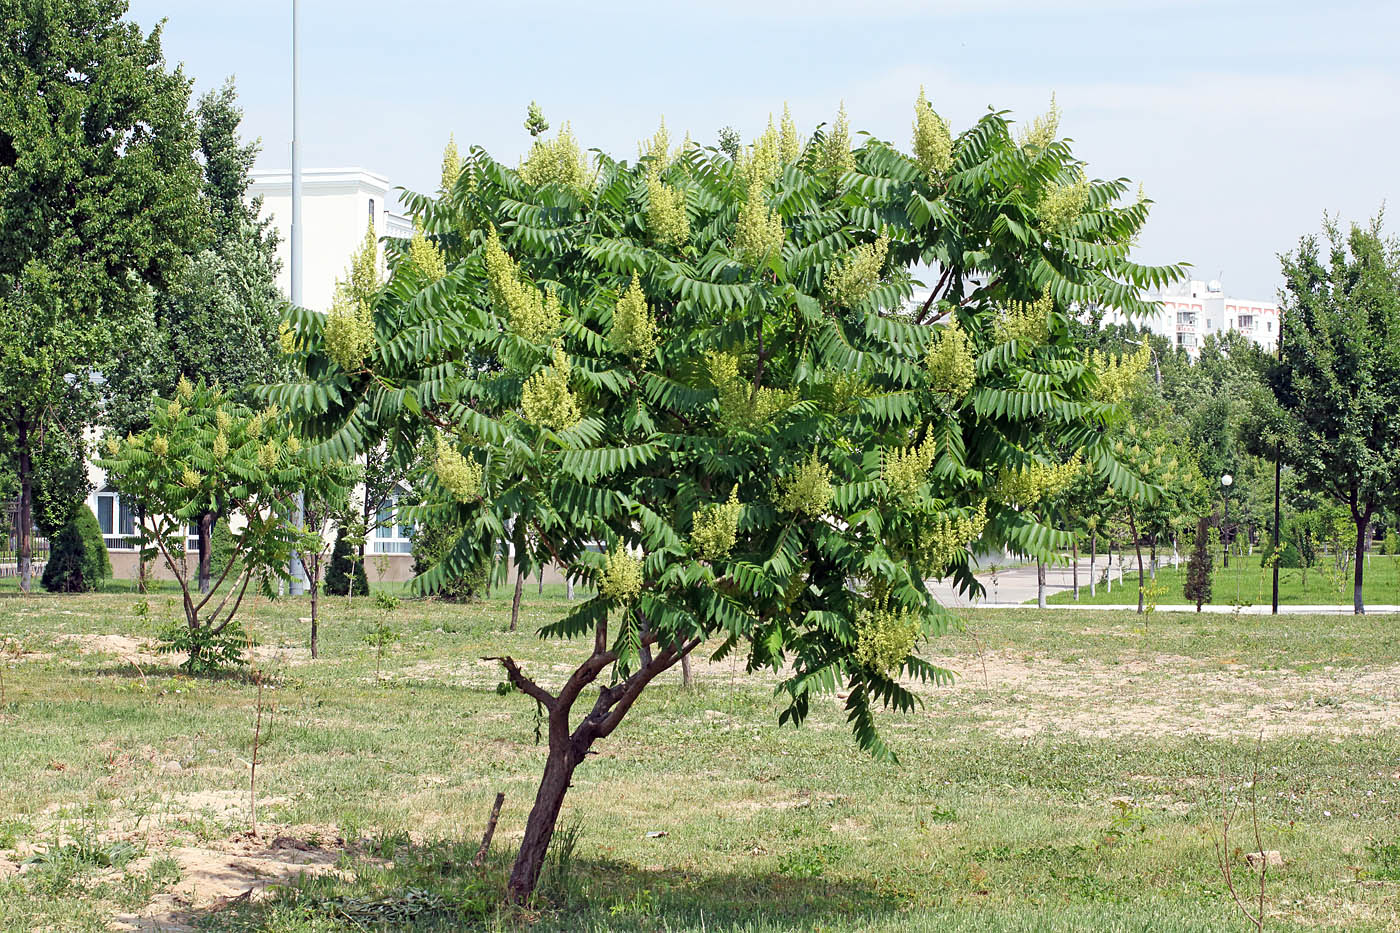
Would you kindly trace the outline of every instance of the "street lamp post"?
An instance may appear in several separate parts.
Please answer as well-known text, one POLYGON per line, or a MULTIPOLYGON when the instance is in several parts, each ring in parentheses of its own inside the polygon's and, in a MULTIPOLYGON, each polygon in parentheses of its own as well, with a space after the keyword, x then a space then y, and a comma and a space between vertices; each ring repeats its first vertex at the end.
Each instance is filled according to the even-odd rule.
POLYGON ((1233 482, 1232 474, 1226 473, 1220 478, 1221 485, 1224 491, 1224 516, 1222 520, 1222 542, 1224 547, 1223 558, 1223 568, 1228 569, 1229 544, 1228 517, 1229 489, 1233 482))
MULTIPOLYGON (((300 157, 300 66, 299 53, 300 13, 298 0, 292 0, 292 116, 291 171, 290 280, 290 300, 292 305, 300 307, 303 301, 302 262, 303 249, 302 208, 302 185, 300 157)), ((290 560, 290 593, 294 596, 305 594, 307 587, 306 573, 299 551, 294 551, 290 560)), ((299 491, 296 495, 294 521, 299 531, 303 527, 305 507, 304 493, 299 491)))

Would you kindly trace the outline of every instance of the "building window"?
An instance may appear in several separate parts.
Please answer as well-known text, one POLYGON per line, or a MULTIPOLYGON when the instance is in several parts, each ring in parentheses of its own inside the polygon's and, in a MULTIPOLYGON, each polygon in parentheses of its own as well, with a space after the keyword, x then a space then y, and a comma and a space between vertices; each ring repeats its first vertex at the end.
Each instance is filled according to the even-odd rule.
POLYGON ((1238 326, 1241 331, 1248 331, 1253 330, 1254 324, 1253 315, 1241 315, 1238 319, 1238 326))
POLYGON ((368 201, 368 226, 370 230, 375 230, 375 200, 371 197, 368 201))
POLYGON ((404 492, 398 491, 391 494, 380 507, 376 517, 376 524, 372 546, 372 552, 380 554, 411 554, 411 539, 413 532, 413 525, 409 522, 404 521, 400 513, 400 499, 404 492))
POLYGON ((108 550, 133 550, 136 546, 133 510, 113 488, 107 487, 97 494, 96 500, 98 524, 108 550))
POLYGON ((1213 330, 1213 319, 1206 319, 1206 330, 1208 331, 1213 330))
POLYGON ((1272 326, 1273 322, 1271 320, 1266 323, 1266 328, 1267 332, 1272 333, 1272 326))

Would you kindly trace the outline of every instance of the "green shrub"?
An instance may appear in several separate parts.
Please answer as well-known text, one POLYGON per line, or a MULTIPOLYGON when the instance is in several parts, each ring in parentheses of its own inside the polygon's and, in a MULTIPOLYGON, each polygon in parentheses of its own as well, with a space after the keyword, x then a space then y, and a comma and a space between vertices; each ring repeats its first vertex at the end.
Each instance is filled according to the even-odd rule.
POLYGON ((1392 528, 1385 536, 1382 542, 1381 549, 1381 553, 1387 555, 1400 555, 1400 534, 1392 528))
POLYGON ((1212 591, 1213 559, 1210 548, 1211 534, 1211 519, 1206 515, 1199 519, 1194 539, 1192 551, 1188 560, 1187 575, 1184 587, 1184 597, 1195 605, 1199 613, 1203 604, 1210 602, 1212 591))
POLYGON ((182 622, 175 622, 159 634, 157 651, 161 653, 185 653, 189 656, 180 666, 189 674, 211 674, 239 668, 248 663, 244 652, 254 644, 237 620, 232 620, 217 632, 206 626, 193 628, 182 622))
POLYGON ((355 553, 347 541, 344 531, 340 530, 337 535, 324 583, 324 591, 331 595, 368 595, 369 588, 363 562, 359 562, 355 553), (353 579, 353 593, 350 591, 353 579))
POLYGON ((89 507, 81 506, 51 542, 51 551, 42 579, 43 587, 52 592, 88 592, 97 590, 103 580, 110 576, 112 571, 107 551, 97 519, 89 507))
MULTIPOLYGON (((435 523, 420 523, 415 529, 413 540, 413 570, 415 575, 422 574, 438 564, 456 546, 461 534, 460 525, 435 523)), ((452 601, 468 601, 483 596, 487 590, 490 567, 489 559, 480 559, 474 567, 461 574, 449 578, 434 595, 439 598, 452 601)))
MULTIPOLYGON (((211 555, 211 572, 215 581, 223 573, 223 569, 237 552, 237 546, 227 519, 214 521, 210 539, 211 555)), ((235 560, 233 568, 229 571, 228 579, 235 580, 241 576, 243 562, 235 560)))
MULTIPOLYGON (((1302 556, 1296 543, 1286 539, 1281 550, 1278 565, 1281 568, 1297 569, 1302 567, 1302 556)), ((1273 549, 1272 545, 1266 545, 1261 552, 1261 567, 1269 567, 1273 549)))

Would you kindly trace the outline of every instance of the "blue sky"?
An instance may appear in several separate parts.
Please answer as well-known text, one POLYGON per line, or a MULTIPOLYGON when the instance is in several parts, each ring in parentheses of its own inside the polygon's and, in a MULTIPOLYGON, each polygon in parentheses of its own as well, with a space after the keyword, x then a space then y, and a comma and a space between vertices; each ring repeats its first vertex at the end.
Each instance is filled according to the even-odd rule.
MULTIPOLYGON (((1323 212, 1363 221, 1397 195, 1396 153, 1400 151, 1400 4, 1375 2, 1136 2, 1132 0, 957 0, 919 3, 912 0, 713 0, 707 2, 489 4, 440 0, 303 0, 303 155, 306 166, 361 165, 413 190, 433 188, 447 134, 513 162, 529 145, 521 123, 529 100, 538 100, 554 127, 567 118, 583 144, 628 156, 664 115, 675 136, 687 131, 707 145, 726 123, 752 137, 788 101, 801 129, 829 120, 843 99, 855 127, 907 145, 914 98, 921 84, 956 132, 992 105, 1026 120, 1044 109, 1053 90, 1064 113, 1061 127, 1095 176, 1140 180, 1156 204, 1138 253, 1143 262, 1190 261, 1198 278, 1222 277, 1229 292, 1242 297, 1272 298, 1279 281, 1276 256, 1319 227, 1323 212)), ((290 0, 131 0, 131 16, 148 28, 165 17, 165 51, 205 89, 235 75, 246 113, 245 130, 264 142, 260 168, 286 168, 290 141, 290 0)))

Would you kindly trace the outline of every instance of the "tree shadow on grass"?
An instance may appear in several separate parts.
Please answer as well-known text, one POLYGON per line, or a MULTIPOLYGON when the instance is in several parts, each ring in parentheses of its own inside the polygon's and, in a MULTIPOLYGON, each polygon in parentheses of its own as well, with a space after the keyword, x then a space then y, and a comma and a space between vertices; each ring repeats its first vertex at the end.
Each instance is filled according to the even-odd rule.
POLYGON ((710 873, 673 867, 644 868, 618 860, 589 858, 551 859, 530 908, 504 906, 505 884, 512 856, 508 853, 493 854, 481 870, 472 865, 476 843, 440 842, 363 853, 334 874, 302 878, 291 884, 269 889, 266 898, 219 905, 189 914, 187 921, 200 930, 353 929, 421 931, 527 929, 537 931, 637 931, 694 926, 709 931, 764 929, 844 928, 853 916, 873 917, 892 915, 909 905, 904 895, 867 881, 821 877, 822 868, 809 866, 799 875, 771 871, 710 873))

